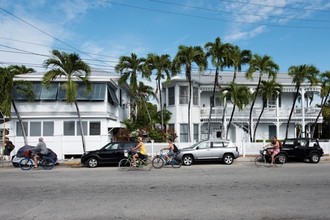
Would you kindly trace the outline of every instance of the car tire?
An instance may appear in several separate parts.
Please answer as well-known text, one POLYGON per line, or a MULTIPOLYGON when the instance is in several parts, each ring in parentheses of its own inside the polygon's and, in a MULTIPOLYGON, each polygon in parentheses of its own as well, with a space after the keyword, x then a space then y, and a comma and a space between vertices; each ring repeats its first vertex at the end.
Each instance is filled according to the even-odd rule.
POLYGON ((281 160, 283 163, 284 165, 287 161, 287 156, 285 154, 281 153, 275 156, 281 158, 281 160))
POLYGON ((223 160, 223 161, 226 165, 230 165, 234 162, 234 158, 233 155, 229 154, 225 154, 222 160, 223 160))
POLYGON ((309 157, 309 161, 312 163, 319 163, 320 159, 320 156, 316 153, 311 153, 311 155, 309 157))
POLYGON ((88 159, 87 163, 88 167, 93 168, 97 167, 98 165, 98 160, 96 158, 92 157, 93 158, 88 159))
POLYGON ((182 158, 182 162, 185 166, 189 166, 193 164, 193 157, 190 155, 184 155, 182 158))
POLYGON ((18 168, 19 166, 19 164, 15 162, 16 163, 12 163, 14 167, 18 168))

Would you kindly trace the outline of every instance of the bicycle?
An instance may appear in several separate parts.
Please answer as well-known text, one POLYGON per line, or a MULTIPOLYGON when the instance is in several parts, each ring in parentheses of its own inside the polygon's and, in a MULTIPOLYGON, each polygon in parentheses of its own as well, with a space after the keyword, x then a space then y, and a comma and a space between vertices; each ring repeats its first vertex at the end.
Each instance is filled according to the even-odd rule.
MULTIPOLYGON (((118 164, 118 166, 119 170, 123 171, 127 171, 131 169, 133 161, 133 154, 131 151, 127 153, 125 153, 125 156, 128 158, 121 159, 118 164)), ((152 167, 152 162, 148 157, 148 155, 146 155, 145 158, 141 159, 142 158, 137 158, 136 163, 136 169, 142 169, 140 170, 150 171, 152 167)))
POLYGON ((163 167, 165 165, 170 165, 174 168, 180 168, 182 164, 182 163, 181 159, 177 157, 177 153, 170 157, 170 161, 169 159, 168 161, 163 150, 160 150, 160 154, 154 157, 152 161, 152 166, 157 169, 159 169, 163 167))
MULTIPOLYGON (((50 170, 54 167, 55 163, 54 160, 46 156, 41 156, 40 160, 39 158, 38 166, 46 170, 50 170)), ((23 170, 30 170, 33 166, 34 168, 34 162, 31 158, 31 153, 29 153, 29 155, 24 157, 19 163, 19 167, 23 170)))
MULTIPOLYGON (((262 149, 264 150, 260 150, 260 155, 259 155, 256 157, 254 162, 255 164, 258 168, 261 167, 265 166, 266 164, 270 164, 271 166, 271 156, 267 153, 267 149, 262 149)), ((284 165, 286 160, 285 156, 284 156, 280 154, 280 155, 275 156, 274 160, 274 164, 276 167, 280 167, 284 165)))

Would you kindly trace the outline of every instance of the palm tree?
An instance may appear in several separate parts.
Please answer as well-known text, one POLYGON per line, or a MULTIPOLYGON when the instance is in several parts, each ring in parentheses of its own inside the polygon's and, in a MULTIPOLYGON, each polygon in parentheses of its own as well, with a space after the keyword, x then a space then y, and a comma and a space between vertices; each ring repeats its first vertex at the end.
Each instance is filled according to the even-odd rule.
POLYGON ((91 93, 92 89, 89 79, 91 72, 89 65, 82 60, 77 53, 70 54, 56 50, 51 50, 52 57, 44 61, 44 66, 47 70, 50 66, 52 68, 44 74, 43 79, 43 83, 49 88, 51 81, 52 81, 58 78, 65 77, 67 81, 63 83, 62 87, 66 92, 66 102, 71 104, 74 103, 75 105, 79 121, 79 126, 82 140, 83 150, 84 154, 86 151, 86 146, 83 129, 80 112, 77 101, 77 90, 79 85, 76 80, 80 80, 85 84, 87 93, 91 93))
POLYGON ((311 86, 316 85, 318 82, 317 75, 320 71, 313 65, 309 65, 303 64, 305 65, 294 66, 290 66, 288 71, 289 73, 288 74, 293 77, 293 83, 295 83, 295 88, 296 90, 293 103, 287 123, 286 133, 285 138, 289 137, 288 136, 288 132, 291 119, 294 109, 297 98, 298 97, 300 88, 302 83, 307 82, 309 82, 311 86))
POLYGON ((157 98, 156 95, 153 90, 153 87, 146 85, 142 82, 139 82, 139 84, 137 88, 137 94, 136 99, 137 97, 137 103, 141 103, 141 105, 137 107, 140 109, 143 109, 143 111, 146 111, 148 116, 149 122, 149 124, 153 124, 153 122, 152 120, 146 103, 150 96, 154 97, 152 98, 157 98))
POLYGON ((262 102, 262 109, 259 116, 254 129, 252 142, 255 142, 255 137, 256 133, 260 120, 265 108, 267 105, 267 100, 275 98, 277 98, 280 93, 281 93, 282 89, 282 85, 281 85, 274 80, 269 80, 271 81, 262 81, 260 87, 259 93, 258 96, 261 96, 262 102))
POLYGON ((312 131, 311 132, 313 138, 314 133, 317 123, 318 120, 322 112, 328 101, 328 99, 330 95, 330 71, 325 71, 327 72, 322 73, 320 77, 321 79, 322 86, 321 91, 321 98, 322 96, 321 103, 321 108, 314 123, 312 127, 312 131))
POLYGON ((241 71, 242 67, 242 65, 248 64, 250 62, 252 55, 250 50, 242 50, 237 46, 233 46, 231 51, 230 52, 230 60, 231 64, 234 68, 234 71, 233 82, 235 82, 237 77, 237 73, 241 71))
POLYGON ((209 42, 205 44, 206 54, 206 58, 210 57, 211 59, 212 65, 216 68, 214 81, 213 92, 211 98, 212 102, 210 105, 209 117, 208 122, 208 134, 207 139, 209 139, 210 135, 210 129, 212 109, 214 107, 214 103, 216 88, 221 89, 221 87, 219 81, 219 70, 223 71, 223 68, 227 65, 226 61, 230 59, 226 59, 226 57, 229 57, 229 53, 231 45, 230 43, 224 44, 222 43, 220 37, 216 37, 215 42, 209 42))
POLYGON ((6 116, 11 117, 11 105, 13 106, 14 110, 19 122, 21 128, 24 141, 24 144, 27 145, 28 143, 24 126, 22 119, 16 106, 14 97, 13 96, 13 90, 18 94, 27 95, 28 100, 31 101, 34 99, 33 86, 31 82, 20 80, 14 80, 15 77, 19 75, 29 74, 30 73, 35 72, 35 70, 27 67, 23 65, 21 66, 13 65, 6 68, 0 68, 0 79, 1 84, 0 105, 0 109, 4 117, 6 116))
POLYGON ((185 69, 185 76, 189 83, 188 107, 188 142, 190 142, 191 137, 190 130, 191 132, 190 125, 191 127, 190 118, 190 113, 192 93, 192 82, 191 75, 193 63, 194 63, 198 66, 200 71, 204 70, 207 66, 207 61, 203 50, 202 47, 198 46, 189 46, 180 45, 178 49, 178 51, 173 61, 174 69, 179 70, 183 65, 185 69))
POLYGON ((253 138, 252 131, 253 127, 252 118, 252 114, 259 90, 262 78, 264 74, 267 74, 269 79, 272 78, 272 79, 276 79, 276 75, 279 69, 279 66, 274 62, 270 56, 265 55, 262 57, 256 54, 254 54, 249 64, 250 65, 248 71, 246 72, 246 76, 248 79, 252 79, 255 72, 259 72, 259 77, 257 86, 254 95, 254 97, 251 104, 249 116, 249 126, 250 140, 252 143, 252 136, 253 138))
POLYGON ((241 110, 247 105, 249 104, 251 95, 250 92, 249 88, 246 86, 240 86, 235 83, 236 82, 231 82, 227 88, 222 89, 221 93, 222 95, 222 99, 226 99, 226 101, 232 102, 233 106, 233 107, 230 119, 226 130, 226 140, 228 137, 229 129, 232 122, 236 107, 236 106, 241 110))
POLYGON ((131 107, 130 112, 131 117, 135 120, 136 114, 137 114, 136 109, 136 104, 133 98, 134 96, 135 98, 137 94, 138 82, 138 74, 141 74, 141 77, 144 78, 150 79, 150 77, 147 72, 148 71, 144 71, 144 64, 146 60, 145 58, 138 58, 136 54, 132 53, 131 52, 131 56, 121 56, 119 59, 119 63, 115 66, 115 70, 121 74, 121 76, 119 80, 119 84, 128 83, 130 88, 130 96, 131 98, 130 103, 131 107))
POLYGON ((161 80, 166 78, 166 80, 170 80, 171 76, 175 75, 175 73, 172 69, 172 63, 170 57, 170 55, 166 54, 160 56, 156 54, 152 53, 148 55, 145 63, 147 71, 149 71, 149 75, 154 70, 156 70, 156 94, 159 93, 159 98, 161 117, 161 129, 163 130, 164 123, 163 110, 162 96, 161 89, 161 80))

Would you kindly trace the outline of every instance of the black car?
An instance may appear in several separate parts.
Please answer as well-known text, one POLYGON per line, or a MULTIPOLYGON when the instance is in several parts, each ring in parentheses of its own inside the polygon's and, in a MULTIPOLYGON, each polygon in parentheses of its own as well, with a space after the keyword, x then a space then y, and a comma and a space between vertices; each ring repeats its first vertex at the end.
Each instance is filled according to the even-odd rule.
POLYGON ((99 165, 103 165, 118 164, 118 163, 121 159, 125 158, 125 153, 127 153, 131 148, 136 146, 138 142, 111 142, 102 147, 101 149, 87 152, 82 155, 81 159, 81 163, 86 166, 93 168, 98 166, 99 165))
POLYGON ((303 161, 307 159, 312 163, 318 163, 323 155, 324 154, 323 150, 320 146, 318 140, 313 138, 287 138, 289 139, 285 139, 281 148, 280 154, 284 156, 286 161, 291 160, 303 160, 303 161))

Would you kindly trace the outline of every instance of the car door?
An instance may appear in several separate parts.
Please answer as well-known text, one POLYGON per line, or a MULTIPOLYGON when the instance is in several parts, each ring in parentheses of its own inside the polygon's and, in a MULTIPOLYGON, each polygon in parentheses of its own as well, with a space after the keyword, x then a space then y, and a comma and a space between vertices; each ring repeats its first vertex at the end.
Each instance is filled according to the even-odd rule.
POLYGON ((121 154, 123 154, 123 151, 120 146, 121 146, 121 143, 116 142, 112 142, 108 144, 98 152, 98 154, 101 163, 115 163, 119 161, 118 157, 119 158, 122 158, 121 154))
POLYGON ((299 159, 303 159, 305 157, 308 144, 308 140, 306 139, 298 139, 296 144, 295 146, 294 153, 295 157, 299 159))
POLYGON ((294 157, 295 153, 295 148, 297 143, 296 143, 294 139, 286 139, 282 147, 282 150, 285 151, 289 158, 290 158, 294 157))
POLYGON ((211 143, 211 155, 212 159, 221 158, 223 157, 224 148, 224 144, 223 141, 214 141, 212 142, 211 143))
POLYGON ((195 159, 201 160, 205 160, 213 158, 212 157, 212 153, 210 143, 209 141, 204 141, 206 142, 202 142, 194 149, 196 149, 195 154, 195 159))

